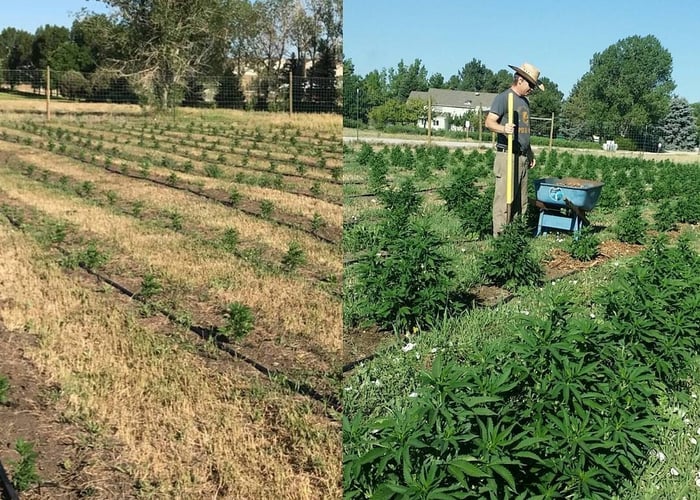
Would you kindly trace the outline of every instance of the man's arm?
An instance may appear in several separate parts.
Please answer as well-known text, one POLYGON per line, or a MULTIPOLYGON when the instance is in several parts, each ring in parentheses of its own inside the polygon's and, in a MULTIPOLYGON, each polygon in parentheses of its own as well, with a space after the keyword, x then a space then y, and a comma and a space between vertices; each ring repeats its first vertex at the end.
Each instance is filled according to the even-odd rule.
POLYGON ((489 112, 486 117, 485 124, 486 128, 496 133, 503 134, 512 134, 514 130, 514 124, 510 123, 502 124, 498 123, 499 115, 493 112, 489 112))

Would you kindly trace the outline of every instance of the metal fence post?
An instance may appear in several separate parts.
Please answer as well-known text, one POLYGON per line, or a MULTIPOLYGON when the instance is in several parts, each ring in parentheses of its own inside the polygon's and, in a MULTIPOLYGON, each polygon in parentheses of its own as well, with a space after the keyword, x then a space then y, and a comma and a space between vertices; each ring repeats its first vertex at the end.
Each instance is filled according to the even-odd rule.
POLYGON ((549 148, 549 152, 551 153, 553 145, 554 122, 554 112, 552 112, 550 128, 550 135, 549 148))

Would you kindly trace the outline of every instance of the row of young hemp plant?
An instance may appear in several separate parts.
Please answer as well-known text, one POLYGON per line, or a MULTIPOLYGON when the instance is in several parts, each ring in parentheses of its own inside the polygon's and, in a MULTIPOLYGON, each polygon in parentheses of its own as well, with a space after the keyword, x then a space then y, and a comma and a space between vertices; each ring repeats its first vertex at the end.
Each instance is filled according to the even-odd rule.
MULTIPOLYGON (((124 131, 105 141, 104 134, 99 134, 100 139, 94 141, 90 137, 94 133, 80 128, 54 128, 34 123, 20 124, 17 130, 50 138, 46 144, 33 137, 12 137, 3 130, 3 139, 41 147, 65 155, 69 150, 87 160, 97 153, 101 153, 115 159, 137 162, 144 169, 160 166, 187 174, 192 174, 215 179, 230 180, 240 184, 246 184, 307 195, 319 198, 333 200, 333 193, 322 194, 322 191, 327 191, 330 184, 339 183, 340 168, 321 169, 312 175, 307 174, 308 166, 296 160, 289 164, 268 158, 262 162, 267 166, 250 164, 251 150, 244 150, 240 155, 230 154, 229 149, 222 147, 213 153, 203 148, 203 145, 193 142, 189 145, 155 139, 146 142, 141 139, 133 143, 129 137, 124 138, 124 131), (153 154, 143 156, 141 148, 162 152, 160 158, 155 158, 153 154)), ((325 154, 322 150, 318 155, 325 160, 325 154)))
POLYGON ((438 354, 421 377, 422 384, 406 407, 392 415, 369 419, 360 415, 344 420, 344 488, 346 498, 611 498, 630 482, 654 448, 660 426, 664 424, 657 406, 667 400, 686 402, 688 386, 697 374, 694 369, 698 349, 697 326, 700 322, 700 258, 683 237, 674 248, 659 237, 629 267, 621 268, 609 284, 601 288, 584 308, 562 299, 552 301, 548 317, 522 317, 518 341, 509 349, 492 352, 471 363, 455 363, 438 354))

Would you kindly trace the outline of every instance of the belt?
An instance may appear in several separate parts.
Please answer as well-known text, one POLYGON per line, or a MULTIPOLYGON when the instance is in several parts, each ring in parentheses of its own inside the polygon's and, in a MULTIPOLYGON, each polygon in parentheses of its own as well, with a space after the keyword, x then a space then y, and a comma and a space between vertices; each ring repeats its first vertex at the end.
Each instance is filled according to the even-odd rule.
MULTIPOLYGON (((496 151, 499 152, 507 152, 508 149, 506 145, 496 144, 496 151)), ((513 150, 513 154, 521 154, 519 147, 514 147, 513 150)))

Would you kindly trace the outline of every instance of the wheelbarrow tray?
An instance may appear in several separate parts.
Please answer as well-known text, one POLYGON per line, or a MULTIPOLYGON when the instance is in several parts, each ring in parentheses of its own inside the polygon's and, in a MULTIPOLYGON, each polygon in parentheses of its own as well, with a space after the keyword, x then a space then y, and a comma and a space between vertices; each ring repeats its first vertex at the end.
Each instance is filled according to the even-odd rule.
POLYGON ((598 181, 568 177, 561 178, 555 177, 550 177, 533 180, 535 188, 537 200, 549 205, 559 206, 563 207, 567 206, 567 202, 586 211, 592 210, 596 205, 600 196, 604 183, 598 181))

